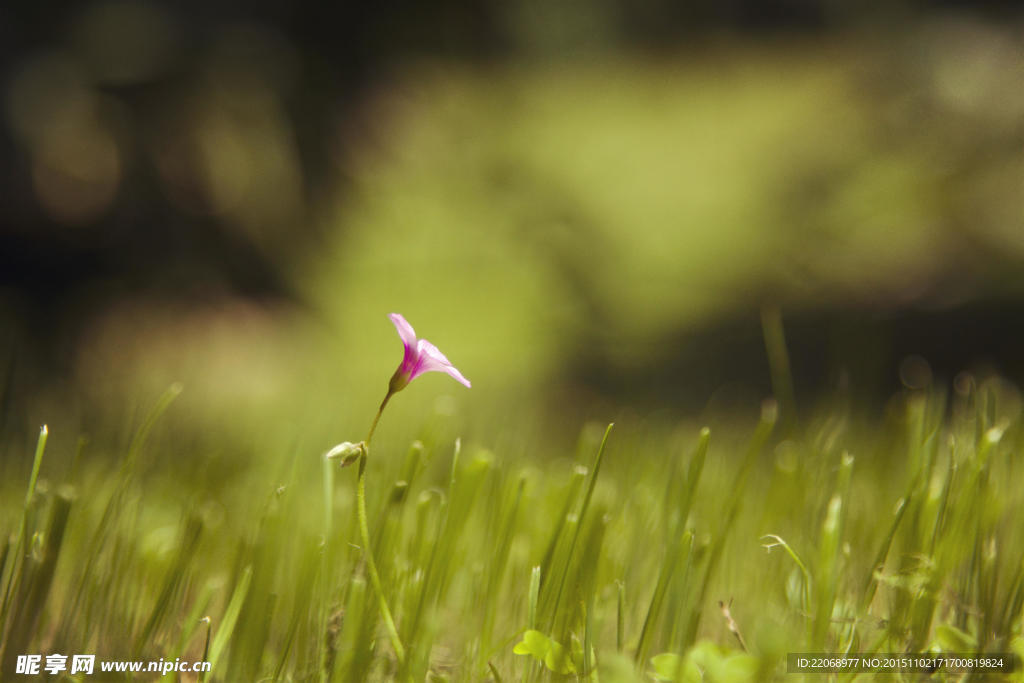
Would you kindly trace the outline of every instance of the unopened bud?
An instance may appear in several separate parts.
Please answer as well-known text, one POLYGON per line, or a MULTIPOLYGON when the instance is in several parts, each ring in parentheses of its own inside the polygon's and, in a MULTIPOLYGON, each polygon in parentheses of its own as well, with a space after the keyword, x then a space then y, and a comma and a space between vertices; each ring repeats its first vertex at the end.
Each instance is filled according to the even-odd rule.
POLYGON ((357 444, 345 441, 332 448, 325 454, 325 458, 330 459, 339 459, 341 467, 347 467, 354 463, 359 458, 362 453, 362 444, 357 444))

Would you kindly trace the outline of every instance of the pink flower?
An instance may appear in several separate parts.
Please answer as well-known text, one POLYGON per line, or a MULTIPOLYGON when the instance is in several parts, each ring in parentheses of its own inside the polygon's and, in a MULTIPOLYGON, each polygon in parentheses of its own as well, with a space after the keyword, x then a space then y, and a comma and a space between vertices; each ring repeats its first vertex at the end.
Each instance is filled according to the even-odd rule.
POLYGON ((401 364, 390 380, 389 395, 402 389, 418 376, 424 373, 434 371, 444 372, 467 387, 471 387, 471 383, 456 369, 439 349, 426 339, 418 339, 412 326, 399 313, 391 313, 389 317, 395 326, 404 346, 404 356, 401 364))

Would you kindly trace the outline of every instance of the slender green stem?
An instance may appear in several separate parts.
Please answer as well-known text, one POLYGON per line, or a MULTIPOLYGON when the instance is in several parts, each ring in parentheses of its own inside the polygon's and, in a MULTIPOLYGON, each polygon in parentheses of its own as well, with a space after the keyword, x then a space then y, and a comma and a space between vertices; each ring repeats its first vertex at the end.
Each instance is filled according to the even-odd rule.
POLYGON ((362 446, 361 452, 358 463, 357 492, 356 498, 359 529, 364 550, 364 555, 371 582, 378 598, 380 612, 386 628, 401 669, 405 669, 406 654, 400 638, 390 609, 385 598, 382 584, 370 544, 365 498, 365 476, 369 444, 382 413, 392 393, 390 391, 382 403, 371 426, 367 437, 362 446))
MULTIPOLYGON (((0 630, 2 630, 8 610, 11 606, 11 602, 14 595, 15 586, 19 583, 24 572, 25 559, 23 552, 27 543, 29 513, 35 494, 40 467, 48 437, 48 427, 44 424, 40 430, 24 505, 22 512, 22 517, 14 547, 15 549, 7 582, 0 605, 0 630)), ((0 581, 4 567, 0 564, 0 581)))
POLYGON ((382 402, 373 420, 367 436, 364 441, 367 447, 367 449, 380 419, 383 411, 394 392, 389 391, 382 402))

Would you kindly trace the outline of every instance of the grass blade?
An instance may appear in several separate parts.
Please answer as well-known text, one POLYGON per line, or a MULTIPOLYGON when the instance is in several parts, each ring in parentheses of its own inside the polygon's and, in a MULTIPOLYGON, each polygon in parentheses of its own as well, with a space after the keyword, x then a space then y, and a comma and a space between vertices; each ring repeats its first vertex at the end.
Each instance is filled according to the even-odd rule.
POLYGON ((244 603, 248 594, 253 572, 252 566, 247 566, 242 574, 240 580, 236 586, 211 645, 207 660, 210 664, 210 670, 211 674, 217 670, 217 665, 226 650, 244 603))

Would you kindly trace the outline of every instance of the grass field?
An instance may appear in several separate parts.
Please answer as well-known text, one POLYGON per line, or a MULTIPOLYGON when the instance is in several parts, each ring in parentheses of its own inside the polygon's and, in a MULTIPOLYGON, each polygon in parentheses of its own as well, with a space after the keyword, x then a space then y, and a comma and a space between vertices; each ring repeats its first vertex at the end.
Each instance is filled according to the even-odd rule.
MULTIPOLYGON (((876 396, 905 350, 886 334, 857 334, 859 319, 891 321, 929 311, 964 326, 935 336, 962 367, 995 367, 1013 375, 1012 321, 1021 299, 1020 122, 1024 110, 1018 30, 944 14, 903 35, 897 20, 884 31, 757 39, 714 35, 674 49, 478 64, 443 58, 394 63, 336 115, 331 91, 291 97, 287 63, 262 76, 246 50, 185 89, 183 75, 168 77, 167 107, 147 87, 101 88, 53 48, 19 68, 8 100, 18 157, 45 210, 111 211, 112 232, 60 223, 61 252, 37 236, 43 270, 0 282, 0 309, 19 329, 0 329, 0 595, 0 682, 45 679, 18 670, 95 654, 97 672, 56 671, 49 680, 312 681, 789 681, 788 655, 798 653, 985 653, 1024 656, 1024 401, 1018 388, 996 377, 959 375, 952 384, 912 377, 892 396, 876 396), (384 312, 407 313, 474 381, 468 391, 444 376, 420 380, 388 404, 369 447, 348 447, 349 467, 324 455, 367 434, 399 347, 384 312), (825 373, 787 353, 782 316, 831 321, 814 347, 849 393, 827 395, 825 373), (145 258, 122 273, 120 243, 133 255, 168 210, 169 268, 152 273, 145 258), (208 673, 99 671, 100 662, 209 663, 208 673), (716 331, 755 327, 760 310, 766 347, 733 352, 716 331), (195 261, 170 259, 212 224, 195 261), (991 312, 996 332, 981 332, 961 307, 991 312)), ((34 223, 13 209, 9 220, 29 235, 34 223)), ((161 237, 141 251, 163 262, 161 237)))
MULTIPOLYGON (((924 383, 868 406, 837 395, 796 403, 778 358, 786 355, 780 316, 767 355, 780 401, 695 419, 649 397, 693 392, 675 377, 645 399, 652 415, 607 413, 575 399, 576 380, 606 361, 628 373, 710 320, 748 314, 761 295, 779 296, 789 308, 847 301, 905 302, 931 274, 973 267, 1011 300, 1020 279, 993 266, 990 254, 1020 249, 1007 208, 1019 206, 1009 161, 973 150, 1011 148, 1014 117, 1002 115, 1014 71, 993 61, 992 77, 975 108, 891 120, 906 102, 865 97, 865 47, 856 41, 836 52, 789 44, 695 61, 647 58, 539 70, 422 68, 381 92, 371 143, 353 145, 343 190, 315 212, 328 235, 317 257, 288 276, 304 305, 282 314, 250 301, 216 301, 203 309, 128 300, 95 322, 70 363, 69 394, 21 405, 5 388, 0 405, 0 575, 0 680, 16 682, 19 656, 94 654, 98 661, 210 662, 209 673, 168 672, 170 681, 723 681, 786 679, 789 653, 1013 653, 1024 657, 1024 515, 1022 401, 1017 389, 998 379, 960 376, 952 387, 924 383), (442 377, 419 381, 387 406, 368 453, 347 469, 323 457, 333 445, 366 435, 397 345, 381 311, 408 313, 474 380, 469 392, 442 377), (957 171, 955 184, 934 171, 936 158, 957 171), (934 215, 947 204, 956 207, 948 230, 934 215), (573 373, 565 369, 586 350, 597 351, 573 373)), ((69 673, 55 680, 156 680, 156 673, 69 673)), ((235 159, 234 138, 223 138, 225 160, 235 159)), ((945 40, 934 53, 959 59, 945 40)))
MULTIPOLYGON (((516 434, 516 424, 491 425, 492 443, 462 443, 426 419, 411 444, 387 437, 399 428, 386 410, 366 462, 368 534, 383 593, 378 595, 367 569, 367 550, 357 524, 357 466, 344 469, 308 447, 302 429, 245 446, 246 466, 216 436, 198 440, 179 432, 175 412, 187 398, 176 385, 151 404, 110 460, 95 456, 101 445, 81 441, 76 455, 51 455, 43 429, 31 468, 10 467, 3 483, 2 523, 10 538, 1 550, 4 680, 30 680, 13 672, 17 654, 94 653, 98 660, 208 660, 210 681, 538 680, 762 680, 785 676, 787 652, 1015 652, 1023 656, 1024 548, 1020 398, 1005 382, 959 379, 955 391, 903 392, 870 418, 860 418, 838 399, 797 421, 767 401, 759 420, 708 429, 686 423, 640 421, 582 425, 575 448, 516 434), (382 621, 381 596, 394 617, 395 633, 382 621)), ((78 675, 57 680, 123 680, 129 674, 78 675)), ((169 673, 168 679, 195 680, 193 673, 169 673)))

